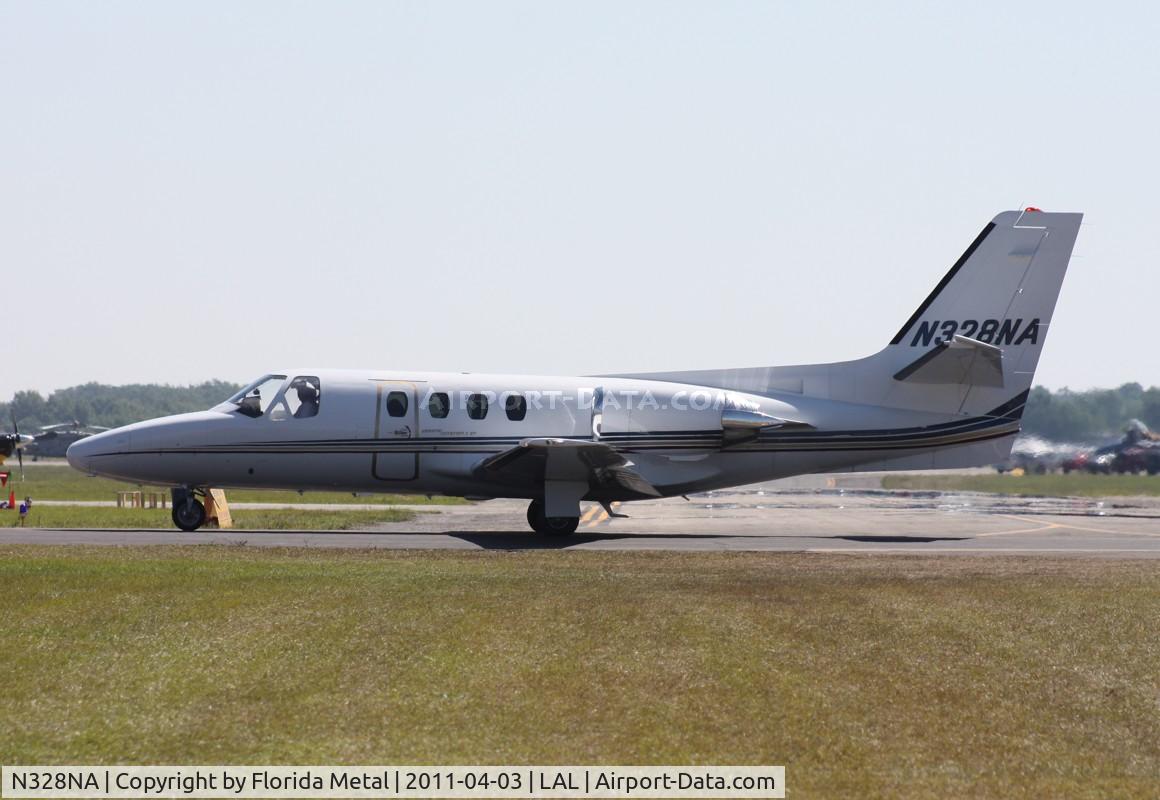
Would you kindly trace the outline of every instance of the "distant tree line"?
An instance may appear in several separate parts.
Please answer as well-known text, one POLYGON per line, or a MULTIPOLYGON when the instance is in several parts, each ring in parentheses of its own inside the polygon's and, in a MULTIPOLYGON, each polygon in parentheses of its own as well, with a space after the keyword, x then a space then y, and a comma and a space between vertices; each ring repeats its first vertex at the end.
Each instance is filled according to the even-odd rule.
MULTIPOLYGON (((52 392, 47 398, 35 391, 18 391, 9 403, 0 403, 0 419, 7 430, 14 413, 22 429, 31 432, 40 426, 75 421, 81 424, 113 427, 159 416, 206 409, 224 400, 241 388, 236 384, 216 380, 185 387, 148 384, 113 386, 91 383, 52 392)), ((1127 383, 1115 389, 1099 389, 1077 392, 1066 389, 1054 392, 1038 386, 1031 391, 1023 422, 1024 432, 1057 441, 1095 441, 1117 435, 1131 419, 1139 419, 1155 430, 1160 430, 1160 387, 1145 389, 1138 383, 1127 383)))
POLYGON ((1054 392, 1041 387, 1032 388, 1023 421, 1023 431, 1056 441, 1092 442, 1118 435, 1131 419, 1138 419, 1154 430, 1160 431, 1160 387, 1143 388, 1139 383, 1126 383, 1115 389, 1095 389, 1079 392, 1064 389, 1054 392))
POLYGON ((0 403, 0 425, 9 430, 14 415, 22 431, 32 433, 41 426, 77 421, 82 425, 114 427, 159 416, 206 409, 221 402, 239 390, 241 385, 215 380, 191 386, 175 386, 148 384, 116 386, 92 383, 54 391, 46 398, 36 391, 20 391, 7 403, 0 403))

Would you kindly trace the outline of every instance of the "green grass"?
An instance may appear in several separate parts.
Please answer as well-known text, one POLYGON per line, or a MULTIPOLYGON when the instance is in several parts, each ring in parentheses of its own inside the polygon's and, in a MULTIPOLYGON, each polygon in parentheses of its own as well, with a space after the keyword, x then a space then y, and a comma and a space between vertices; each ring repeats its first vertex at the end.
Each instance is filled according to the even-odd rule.
POLYGON ((884 476, 882 486, 886 489, 953 491, 966 491, 1021 495, 1105 497, 1110 496, 1160 496, 1160 477, 1143 475, 1092 475, 1084 473, 1058 474, 1013 476, 1009 475, 964 475, 960 474, 932 475, 899 474, 884 476))
POLYGON ((1154 562, 1057 560, 998 557, 919 558, 768 554, 538 552, 465 554, 190 548, 46 548, 10 546, 0 552, 0 751, 8 763, 569 764, 785 764, 791 797, 1065 797, 1156 796, 1160 791, 1160 572, 1154 562))
MULTIPOLYGON (((385 507, 380 510, 323 510, 289 509, 237 510, 231 512, 234 528, 257 530, 344 530, 369 528, 379 523, 407 521, 414 518, 414 511, 385 507)), ((66 506, 37 506, 35 502, 25 521, 25 527, 38 528, 160 529, 172 530, 174 526, 168 509, 142 509, 66 506)), ((19 524, 18 513, 10 511, 0 511, 0 527, 11 527, 19 524)))
MULTIPOLYGON (((140 490, 140 486, 97 477, 90 477, 69 467, 56 464, 25 464, 25 483, 21 483, 18 465, 11 458, 2 468, 12 473, 8 484, 20 496, 32 496, 34 500, 115 501, 118 492, 140 490)), ((467 502, 460 498, 446 497, 428 498, 422 495, 379 494, 354 496, 343 492, 310 492, 300 495, 294 491, 228 490, 227 497, 230 502, 305 503, 382 504, 461 504, 467 502)), ((161 489, 151 489, 155 491, 168 491, 161 489)))

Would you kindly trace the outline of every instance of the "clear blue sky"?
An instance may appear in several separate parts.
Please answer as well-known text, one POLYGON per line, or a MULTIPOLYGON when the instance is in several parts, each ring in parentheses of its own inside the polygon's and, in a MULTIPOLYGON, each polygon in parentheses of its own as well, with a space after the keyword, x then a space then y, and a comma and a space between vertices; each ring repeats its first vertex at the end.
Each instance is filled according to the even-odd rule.
POLYGON ((241 380, 287 365, 568 373, 814 362, 861 356, 881 348, 993 213, 1025 204, 1088 214, 1036 381, 1053 388, 1159 382, 1160 246, 1157 219, 1160 134, 1160 11, 1149 3, 435 3, 1 3, 0 8, 0 236, 6 330, 0 399, 23 387, 45 391, 86 381, 187 383, 213 377, 241 380))

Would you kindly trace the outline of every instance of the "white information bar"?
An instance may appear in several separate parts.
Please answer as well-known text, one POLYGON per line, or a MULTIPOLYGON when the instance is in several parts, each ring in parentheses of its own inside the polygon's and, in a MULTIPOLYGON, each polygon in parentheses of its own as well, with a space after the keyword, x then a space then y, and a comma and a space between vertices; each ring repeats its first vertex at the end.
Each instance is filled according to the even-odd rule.
POLYGON ((0 795, 4 798, 345 798, 675 798, 785 798, 785 766, 252 766, 218 766, 7 766, 1 768, 0 795))

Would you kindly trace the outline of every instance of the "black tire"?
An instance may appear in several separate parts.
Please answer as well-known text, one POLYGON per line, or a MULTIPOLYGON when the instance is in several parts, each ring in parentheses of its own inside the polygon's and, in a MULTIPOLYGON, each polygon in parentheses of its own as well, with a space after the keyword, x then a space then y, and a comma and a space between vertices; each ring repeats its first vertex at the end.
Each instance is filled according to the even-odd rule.
POLYGON ((204 505, 191 495, 184 503, 174 503, 172 510, 172 518, 175 525, 181 530, 187 532, 193 532, 204 524, 206 517, 206 511, 204 505))
POLYGON ((546 517, 544 513, 544 504, 539 501, 532 501, 529 505, 527 512, 527 519, 530 527, 538 533, 550 536, 565 536, 570 535, 576 531, 579 521, 579 517, 546 517))

